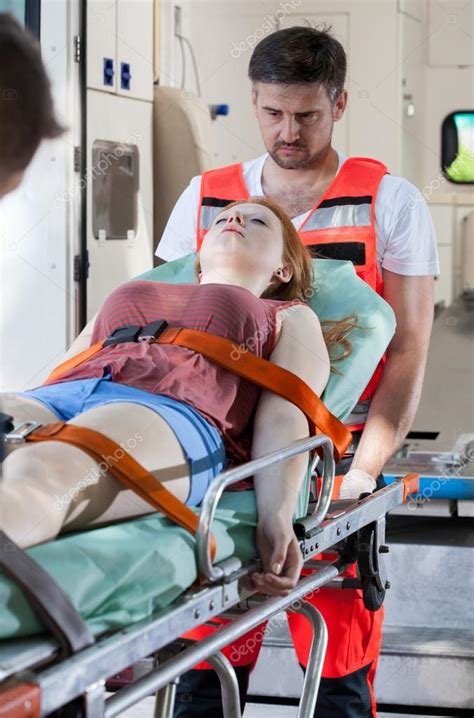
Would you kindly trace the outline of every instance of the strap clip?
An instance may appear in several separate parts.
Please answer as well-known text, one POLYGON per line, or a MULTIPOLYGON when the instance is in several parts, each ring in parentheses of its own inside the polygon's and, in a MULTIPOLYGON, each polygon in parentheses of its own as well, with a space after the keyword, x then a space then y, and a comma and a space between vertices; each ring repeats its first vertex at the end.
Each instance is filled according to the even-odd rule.
POLYGON ((145 326, 141 331, 138 337, 138 342, 147 341, 156 341, 159 337, 165 330, 168 326, 168 322, 165 320, 157 320, 145 326))
POLYGON ((129 342, 136 342, 142 330, 142 327, 134 325, 125 325, 114 330, 104 342, 103 347, 112 346, 120 343, 129 342))

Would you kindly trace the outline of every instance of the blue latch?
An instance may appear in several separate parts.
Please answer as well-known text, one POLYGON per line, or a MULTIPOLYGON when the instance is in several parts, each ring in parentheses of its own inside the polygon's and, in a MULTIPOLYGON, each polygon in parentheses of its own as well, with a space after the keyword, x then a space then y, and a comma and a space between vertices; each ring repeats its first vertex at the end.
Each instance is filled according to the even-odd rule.
POLYGON ((121 65, 121 89, 130 90, 130 83, 131 77, 130 68, 130 64, 122 62, 121 65))
POLYGON ((229 113, 229 105, 227 104, 211 104, 213 105, 209 105, 209 107, 211 115, 211 119, 215 120, 218 115, 228 115, 229 113))
POLYGON ((113 59, 109 58, 103 58, 103 84, 106 86, 113 86, 114 76, 114 68, 113 63, 114 63, 113 59))

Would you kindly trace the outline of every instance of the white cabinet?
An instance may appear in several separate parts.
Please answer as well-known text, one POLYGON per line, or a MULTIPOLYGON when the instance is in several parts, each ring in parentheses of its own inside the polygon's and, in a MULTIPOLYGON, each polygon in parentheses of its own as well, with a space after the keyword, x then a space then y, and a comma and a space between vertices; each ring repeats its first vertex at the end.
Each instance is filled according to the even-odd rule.
POLYGON ((117 93, 124 96, 128 96, 151 101, 153 100, 153 3, 149 0, 117 0, 117 93))
POLYGON ((449 204, 430 204, 429 207, 435 228, 436 234, 440 268, 440 275, 436 278, 434 291, 436 303, 443 301, 448 307, 454 299, 454 258, 455 254, 454 250, 455 246, 454 239, 454 207, 449 204))
POLYGON ((87 294, 87 318, 92 317, 112 290, 122 283, 152 268, 153 258, 152 219, 153 215, 152 148, 151 128, 153 104, 89 89, 88 94, 87 154, 90 164, 90 180, 87 187, 88 199, 87 243, 90 265, 87 294), (132 231, 126 232, 126 238, 116 238, 113 233, 109 237, 105 231, 94 232, 94 223, 101 227, 100 220, 105 214, 123 215, 123 211, 133 198, 128 194, 128 184, 124 185, 120 178, 114 177, 115 171, 126 174, 128 170, 125 153, 133 149, 137 161, 132 164, 137 176, 135 184, 137 213, 132 231), (108 191, 102 202, 103 213, 94 198, 94 183, 108 176, 111 180, 103 185, 108 191), (94 148, 106 142, 110 144, 119 143, 115 150, 104 152, 103 158, 93 167, 94 148), (117 209, 117 202, 122 202, 124 206, 117 209), (99 214, 99 220, 93 220, 99 214))
POLYGON ((153 0, 87 0, 87 84, 88 88, 144 100, 153 101, 153 0))
POLYGON ((435 279, 434 292, 434 299, 435 303, 444 302, 447 307, 452 303, 453 297, 453 253, 452 246, 446 245, 438 245, 438 252, 440 267, 440 275, 435 279))
POLYGON ((115 93, 117 84, 116 59, 116 3, 109 0, 89 0, 87 4, 87 86, 90 88, 115 93))
MULTIPOLYGON (((463 246, 463 236, 467 230, 466 223, 467 218, 474 212, 474 204, 457 205, 446 197, 446 201, 437 203, 430 202, 429 207, 436 231, 437 243, 441 273, 435 283, 435 302, 444 301, 448 306, 459 296, 463 289, 467 276, 470 284, 471 268, 468 276, 466 265, 468 259, 465 255, 466 250, 463 246)), ((470 236, 467 241, 471 241, 470 236)))
POLYGON ((474 47, 473 43, 474 27, 474 3, 470 0, 445 0, 441 2, 428 2, 429 19, 428 36, 428 61, 431 66, 438 66, 453 67, 474 65, 474 47))

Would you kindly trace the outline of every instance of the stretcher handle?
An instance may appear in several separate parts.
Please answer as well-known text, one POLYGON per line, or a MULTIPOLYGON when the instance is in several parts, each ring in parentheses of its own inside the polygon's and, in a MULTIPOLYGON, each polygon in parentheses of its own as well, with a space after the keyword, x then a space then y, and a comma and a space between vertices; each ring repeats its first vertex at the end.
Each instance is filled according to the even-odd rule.
POLYGON ((229 486, 252 476, 258 471, 305 452, 321 449, 323 454, 323 470, 322 485, 314 515, 314 526, 319 526, 325 519, 331 500, 335 474, 334 447, 331 439, 324 435, 320 434, 293 443, 285 449, 274 452, 222 473, 213 479, 208 488, 202 503, 196 534, 196 547, 198 574, 211 583, 220 580, 225 576, 222 567, 213 565, 211 547, 211 530, 219 501, 225 489, 229 486))

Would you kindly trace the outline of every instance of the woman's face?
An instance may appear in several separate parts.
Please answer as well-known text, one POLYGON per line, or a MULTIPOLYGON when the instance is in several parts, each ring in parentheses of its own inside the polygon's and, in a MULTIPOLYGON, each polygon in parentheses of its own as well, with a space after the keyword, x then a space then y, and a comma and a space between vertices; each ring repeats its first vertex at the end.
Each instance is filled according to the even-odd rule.
POLYGON ((270 282, 274 272, 283 266, 283 243, 282 226, 277 216, 268 208, 262 205, 249 203, 243 203, 222 211, 215 219, 203 242, 200 252, 201 271, 227 269, 243 272, 248 276, 258 276, 270 282))

